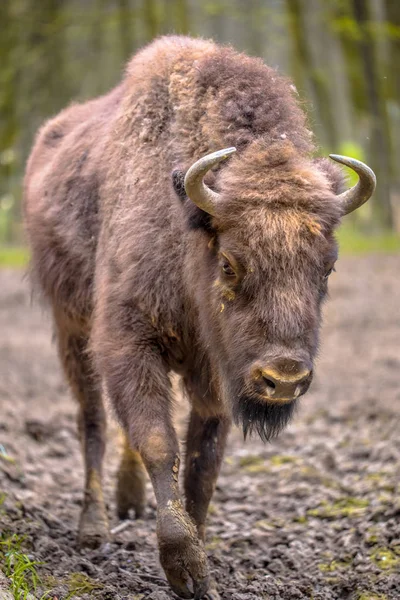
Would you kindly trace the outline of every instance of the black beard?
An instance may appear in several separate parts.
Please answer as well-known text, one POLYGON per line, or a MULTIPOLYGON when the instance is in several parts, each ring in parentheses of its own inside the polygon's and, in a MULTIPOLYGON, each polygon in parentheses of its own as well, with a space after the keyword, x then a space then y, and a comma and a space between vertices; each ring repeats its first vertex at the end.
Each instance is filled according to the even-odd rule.
POLYGON ((247 396, 242 395, 235 398, 235 403, 233 413, 234 422, 238 425, 242 426, 244 438, 251 437, 254 432, 258 434, 262 441, 266 442, 270 441, 278 435, 289 422, 294 412, 297 405, 297 400, 284 404, 270 403, 247 396))

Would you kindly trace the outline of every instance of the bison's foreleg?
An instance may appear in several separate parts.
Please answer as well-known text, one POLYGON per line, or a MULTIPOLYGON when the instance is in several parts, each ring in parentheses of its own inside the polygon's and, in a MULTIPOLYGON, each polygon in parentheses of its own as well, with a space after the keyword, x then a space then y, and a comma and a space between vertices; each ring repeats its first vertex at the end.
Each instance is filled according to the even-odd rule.
POLYGON ((164 424, 153 423, 153 427, 149 427, 147 438, 141 445, 141 453, 145 464, 151 477, 157 501, 157 530, 160 553, 160 560, 170 584, 175 593, 184 598, 193 598, 190 588, 192 583, 196 598, 202 598, 209 587, 208 565, 203 543, 198 537, 196 527, 185 510, 179 490, 178 483, 180 458, 177 439, 164 424))
POLYGON ((186 509, 195 522, 201 539, 205 541, 205 524, 208 507, 213 493, 223 457, 226 441, 230 426, 230 421, 225 417, 208 417, 200 416, 193 407, 187 434, 185 476, 186 509))
MULTIPOLYGON (((130 438, 132 447, 137 448, 151 478, 157 501, 157 531, 160 554, 160 560, 172 589, 183 598, 191 598, 190 583, 192 583, 197 598, 202 598, 208 587, 208 566, 203 544, 199 539, 194 525, 184 508, 179 489, 178 481, 180 460, 178 441, 171 421, 168 390, 163 398, 159 397, 160 389, 156 385, 152 397, 133 400, 130 410, 129 421, 130 438), (144 416, 142 409, 146 407, 144 416)), ((152 374, 148 372, 148 381, 152 380, 152 374)))
POLYGON ((66 376, 74 394, 79 403, 78 423, 85 466, 85 484, 84 501, 80 520, 78 541, 81 546, 96 547, 108 538, 108 522, 101 484, 102 463, 105 449, 105 441, 106 419, 101 395, 96 378, 94 377, 87 350, 87 340, 84 334, 70 333, 60 321, 57 328, 60 357, 66 376))
POLYGON ((99 372, 103 374, 106 390, 128 435, 131 448, 139 452, 153 485, 157 502, 157 531, 160 553, 160 560, 169 582, 175 593, 184 598, 203 598, 209 586, 208 566, 204 546, 197 533, 196 527, 184 508, 178 483, 180 460, 178 440, 172 422, 172 394, 168 372, 154 327, 126 303, 123 307, 100 305, 93 331, 93 348, 99 372))

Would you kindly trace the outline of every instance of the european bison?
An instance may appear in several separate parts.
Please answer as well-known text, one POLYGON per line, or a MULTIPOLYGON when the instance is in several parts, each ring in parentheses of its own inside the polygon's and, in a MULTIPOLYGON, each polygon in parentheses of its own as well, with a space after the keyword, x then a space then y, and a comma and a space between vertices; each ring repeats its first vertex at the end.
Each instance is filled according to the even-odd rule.
POLYGON ((360 176, 357 185, 344 193, 341 169, 329 161, 310 158, 314 146, 293 86, 261 61, 201 39, 164 36, 133 56, 121 84, 103 97, 67 108, 41 128, 27 166, 25 182, 25 219, 31 248, 33 277, 52 309, 63 369, 80 407, 79 421, 86 471, 85 499, 78 533, 81 545, 94 545, 107 538, 108 528, 101 483, 105 420, 102 396, 108 396, 126 433, 126 445, 118 475, 117 492, 118 515, 123 519, 132 508, 140 515, 144 506, 144 464, 150 476, 158 503, 157 526, 161 562, 172 589, 183 598, 219 597, 210 581, 204 545, 206 513, 218 474, 231 421, 241 424, 245 435, 256 432, 267 441, 287 423, 299 398, 310 386, 318 343, 321 304, 338 254, 334 234, 341 217, 367 201, 376 186, 373 172, 358 160, 332 155, 333 160, 351 167, 360 176), (191 405, 184 473, 185 509, 178 484, 180 451, 172 419, 171 371, 180 374, 191 405))

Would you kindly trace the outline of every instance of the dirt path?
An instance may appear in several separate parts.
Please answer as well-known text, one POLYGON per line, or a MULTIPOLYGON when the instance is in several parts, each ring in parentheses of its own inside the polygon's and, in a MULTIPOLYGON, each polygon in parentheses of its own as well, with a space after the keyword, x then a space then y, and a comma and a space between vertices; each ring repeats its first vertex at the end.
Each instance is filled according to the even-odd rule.
MULTIPOLYGON (((274 442, 266 446, 254 439, 244 444, 238 431, 233 433, 209 517, 208 546, 212 567, 223 600, 320 600, 392 600, 400 598, 400 384, 400 256, 342 259, 332 280, 330 301, 326 309, 322 349, 315 381, 292 425, 274 442)), ((19 273, 0 270, 0 442, 16 463, 0 459, 0 491, 7 494, 0 511, 0 530, 26 535, 25 548, 34 559, 45 562, 39 570, 54 598, 65 599, 69 590, 73 598, 168 600, 172 597, 157 560, 155 532, 155 506, 152 494, 146 515, 97 551, 78 552, 74 541, 82 495, 83 472, 75 425, 75 407, 61 378, 48 322, 38 307, 30 307, 28 290, 19 273)), ((114 515, 113 478, 118 458, 115 424, 110 426, 105 480, 112 526, 118 525, 114 515)))

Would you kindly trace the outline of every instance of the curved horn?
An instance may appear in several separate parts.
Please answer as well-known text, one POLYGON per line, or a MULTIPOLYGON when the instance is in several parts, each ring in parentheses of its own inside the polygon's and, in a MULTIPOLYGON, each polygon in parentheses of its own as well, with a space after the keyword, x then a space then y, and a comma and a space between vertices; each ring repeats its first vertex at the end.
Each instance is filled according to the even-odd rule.
POLYGON ((207 155, 201 158, 192 165, 187 172, 184 181, 184 185, 187 196, 201 209, 211 215, 216 217, 219 195, 204 184, 203 179, 208 170, 221 161, 225 159, 236 151, 236 147, 230 147, 207 155))
POLYGON ((342 206, 343 210, 343 215, 349 214, 364 204, 372 195, 376 186, 376 177, 372 169, 362 162, 352 158, 334 154, 330 154, 329 157, 335 161, 349 167, 357 173, 359 177, 357 184, 348 190, 338 195, 338 199, 342 206))

